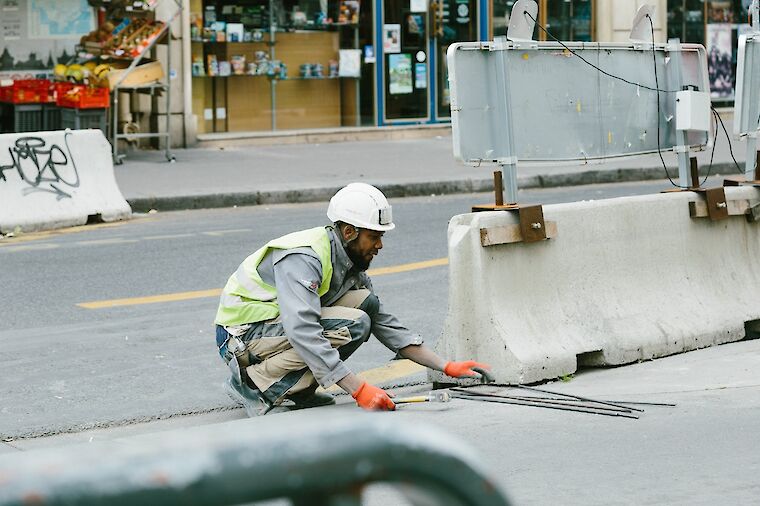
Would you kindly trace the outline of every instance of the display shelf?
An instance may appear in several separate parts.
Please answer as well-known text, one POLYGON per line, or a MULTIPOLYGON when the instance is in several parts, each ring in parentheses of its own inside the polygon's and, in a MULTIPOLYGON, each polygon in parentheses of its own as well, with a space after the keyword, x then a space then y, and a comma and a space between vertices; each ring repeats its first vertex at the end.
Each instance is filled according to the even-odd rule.
MULTIPOLYGON (((183 10, 182 0, 174 0, 176 10, 169 19, 165 21, 161 30, 153 39, 132 61, 112 87, 111 128, 111 138, 113 159, 115 164, 121 164, 125 155, 119 153, 118 141, 122 139, 139 138, 152 138, 165 139, 165 158, 172 163, 175 159, 171 151, 171 87, 169 81, 172 67, 171 62, 171 25, 179 16, 183 10), (119 117, 119 93, 134 93, 136 92, 148 93, 153 97, 160 96, 162 92, 166 94, 165 132, 146 132, 138 135, 119 133, 118 129, 119 117), (167 58, 166 62, 167 70, 164 82, 159 82, 136 85, 122 86, 129 75, 140 63, 145 56, 159 43, 165 42, 167 46, 167 58)), ((142 2, 147 6, 155 8, 156 2, 142 2)), ((125 10, 124 17, 129 17, 134 11, 125 10)))
MULTIPOLYGON (((317 111, 325 104, 337 104, 337 112, 333 115, 323 114, 322 119, 329 117, 340 124, 344 121, 340 109, 344 87, 342 81, 350 82, 351 96, 355 96, 354 110, 359 111, 359 77, 301 77, 299 67, 304 64, 317 62, 322 64, 327 75, 329 61, 338 61, 340 56, 338 49, 359 49, 358 11, 345 11, 342 0, 329 0, 325 3, 315 0, 291 1, 261 0, 268 25, 264 27, 259 23, 247 23, 243 17, 227 14, 209 7, 212 2, 204 2, 202 24, 195 32, 193 53, 198 56, 202 45, 204 67, 208 69, 209 57, 228 62, 234 57, 245 57, 245 61, 255 63, 259 60, 258 51, 267 51, 267 60, 277 66, 281 63, 292 73, 282 80, 278 74, 232 74, 224 76, 195 75, 199 78, 211 77, 209 84, 210 101, 203 105, 205 110, 211 110, 208 126, 216 133, 219 120, 223 120, 225 131, 229 130, 230 124, 256 124, 257 128, 266 121, 272 131, 278 130, 278 117, 286 129, 300 118, 309 118, 313 115, 301 111, 317 111), (263 39, 247 41, 211 40, 215 33, 225 33, 225 39, 230 38, 227 28, 230 23, 241 23, 244 36, 256 32, 263 33, 263 39), (257 104, 241 105, 247 98, 241 90, 248 82, 259 94, 268 86, 269 96, 266 114, 257 104), (240 81, 239 86, 234 78, 242 77, 266 77, 269 83, 262 80, 240 81), (286 83, 323 82, 323 86, 313 83, 296 85, 277 84, 286 83), (216 118, 218 109, 226 109, 224 117, 216 118)), ((357 112, 355 122, 359 125, 359 116, 357 112)))

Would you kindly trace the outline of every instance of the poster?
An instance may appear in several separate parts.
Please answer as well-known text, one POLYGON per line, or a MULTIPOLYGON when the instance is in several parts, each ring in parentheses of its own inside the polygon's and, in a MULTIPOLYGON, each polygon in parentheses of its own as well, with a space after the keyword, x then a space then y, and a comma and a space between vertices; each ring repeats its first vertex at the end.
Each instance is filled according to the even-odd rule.
POLYGON ((389 55, 389 93, 392 95, 411 94, 413 92, 412 81, 412 55, 407 53, 401 54, 393 54, 389 55))
POLYGON ((361 77, 361 57, 362 51, 358 49, 339 49, 339 70, 338 75, 341 77, 361 77))
POLYGON ((383 27, 383 49, 384 53, 399 53, 401 49, 401 24, 385 24, 383 27))
POLYGON ((69 61, 81 36, 91 31, 95 25, 94 9, 84 0, 0 0, 0 79, 11 78, 23 78, 48 77, 56 63, 69 61))
POLYGON ((410 11, 414 13, 419 12, 428 12, 428 4, 427 0, 410 0, 410 11))
POLYGON ((368 64, 377 62, 376 61, 374 46, 372 45, 365 45, 364 48, 364 63, 368 64))
POLYGON ((27 0, 29 7, 29 38, 79 38, 83 33, 87 33, 95 28, 92 9, 86 0, 27 0))
POLYGON ((427 65, 424 63, 415 63, 415 88, 420 89, 427 88, 427 65))
POLYGON ((712 98, 725 98, 733 96, 734 79, 732 61, 732 25, 725 23, 706 24, 706 33, 708 69, 710 88, 712 98))

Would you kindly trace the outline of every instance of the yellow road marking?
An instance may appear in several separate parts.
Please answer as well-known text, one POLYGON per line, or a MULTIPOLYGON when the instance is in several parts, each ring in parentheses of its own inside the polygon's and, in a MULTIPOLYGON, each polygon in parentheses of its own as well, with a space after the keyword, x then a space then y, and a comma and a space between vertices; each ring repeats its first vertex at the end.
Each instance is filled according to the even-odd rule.
POLYGON ((36 243, 32 244, 23 244, 11 246, 7 246, 1 249, 0 251, 16 252, 23 251, 28 251, 45 250, 54 249, 58 248, 58 245, 50 243, 36 243))
POLYGON ((185 233, 181 234, 172 234, 162 235, 146 236, 141 238, 141 240, 158 240, 171 239, 182 238, 193 237, 197 234, 191 233, 185 233))
POLYGON ((210 231, 202 232, 202 234, 210 236, 222 236, 228 234, 250 232, 253 230, 249 229, 229 229, 231 230, 226 230, 210 231))
POLYGON ((97 245, 107 245, 120 244, 135 243, 139 241, 136 239, 112 238, 108 239, 92 240, 83 241, 79 241, 75 244, 86 246, 97 245))
POLYGON ((123 225, 127 222, 121 221, 122 222, 103 223, 77 226, 64 229, 26 233, 21 233, 13 237, 4 237, 0 243, 0 247, 6 246, 19 243, 39 240, 57 236, 76 233, 98 229, 118 227, 123 225))
POLYGON ((411 263, 388 267, 371 269, 366 272, 370 276, 375 276, 398 273, 446 265, 448 264, 448 258, 440 258, 426 261, 411 263))
MULTIPOLYGON (((77 306, 89 309, 97 309, 114 307, 180 301, 202 298, 218 297, 221 293, 221 289, 210 289, 208 290, 194 291, 150 296, 78 303, 77 306)), ((427 268, 448 265, 448 258, 440 258, 431 260, 368 270, 367 274, 371 276, 376 276, 399 273, 427 268)))
POLYGON ((211 289, 209 290, 195 291, 160 295, 141 297, 118 299, 82 303, 78 303, 77 306, 89 309, 97 309, 111 307, 147 304, 187 300, 200 298, 217 297, 221 294, 221 289, 211 289))
MULTIPOLYGON (((379 384, 421 372, 427 368, 406 359, 402 359, 387 364, 380 367, 367 370, 357 374, 360 378, 371 384, 379 384)), ((332 393, 343 391, 338 385, 334 385, 325 390, 332 393)))

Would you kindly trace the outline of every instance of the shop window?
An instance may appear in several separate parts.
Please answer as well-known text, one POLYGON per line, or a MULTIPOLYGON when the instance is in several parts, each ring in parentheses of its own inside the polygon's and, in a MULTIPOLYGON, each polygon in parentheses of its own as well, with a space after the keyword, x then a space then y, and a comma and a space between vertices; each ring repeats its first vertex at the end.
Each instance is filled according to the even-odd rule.
POLYGON ((203 2, 194 2, 191 30, 193 42, 193 73, 201 82, 194 86, 195 104, 203 104, 203 111, 195 111, 201 121, 199 131, 210 132, 303 129, 361 125, 373 121, 372 98, 372 72, 362 60, 362 49, 371 43, 371 2, 355 0, 207 0, 203 2))
POLYGON ((713 101, 720 103, 729 103, 733 101, 734 95, 738 36, 751 30, 748 21, 748 10, 752 0, 722 0, 718 1, 696 0, 668 0, 668 38, 679 38, 684 42, 703 44, 707 50, 710 90, 713 101))
MULTIPOLYGON (((569 41, 592 41, 594 37, 594 0, 539 0, 538 21, 551 33, 560 40, 569 41)), ((516 0, 493 0, 493 14, 491 27, 493 36, 505 36, 507 32, 511 10, 516 0)), ((537 40, 547 40, 546 34, 537 27, 533 37, 537 40)))

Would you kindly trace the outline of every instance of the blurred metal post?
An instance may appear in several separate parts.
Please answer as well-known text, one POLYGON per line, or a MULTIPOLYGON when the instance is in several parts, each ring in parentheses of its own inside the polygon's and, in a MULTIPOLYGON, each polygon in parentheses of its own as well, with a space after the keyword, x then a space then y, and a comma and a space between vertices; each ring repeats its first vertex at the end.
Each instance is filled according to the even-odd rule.
POLYGON ((289 497, 297 505, 352 506, 360 504, 362 489, 372 483, 398 484, 400 493, 407 493, 412 504, 434 504, 442 506, 505 506, 507 501, 470 450, 438 429, 401 423, 391 414, 368 414, 336 415, 334 409, 304 417, 271 416, 253 420, 249 419, 99 443, 0 455, 0 506, 33 504, 90 506, 150 504, 173 505, 231 505, 289 497))

